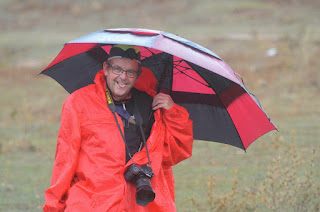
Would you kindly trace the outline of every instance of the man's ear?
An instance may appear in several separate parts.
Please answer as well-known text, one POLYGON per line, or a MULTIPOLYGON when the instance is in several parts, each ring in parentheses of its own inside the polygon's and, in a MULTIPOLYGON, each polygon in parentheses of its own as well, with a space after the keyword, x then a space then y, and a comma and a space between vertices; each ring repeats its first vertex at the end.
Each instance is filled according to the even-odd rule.
POLYGON ((105 61, 104 60, 103 65, 104 74, 106 74, 107 70, 107 61, 105 61))

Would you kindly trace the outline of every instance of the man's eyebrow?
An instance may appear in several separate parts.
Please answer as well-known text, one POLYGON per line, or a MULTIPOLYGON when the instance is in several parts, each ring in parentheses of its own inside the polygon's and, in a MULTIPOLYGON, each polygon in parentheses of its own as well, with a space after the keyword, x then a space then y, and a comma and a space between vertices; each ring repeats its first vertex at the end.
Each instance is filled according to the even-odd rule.
POLYGON ((135 71, 137 70, 132 69, 126 70, 121 67, 120 66, 115 64, 115 65, 110 63, 109 64, 115 68, 119 68, 123 70, 123 71, 130 72, 139 72, 139 70, 135 71))

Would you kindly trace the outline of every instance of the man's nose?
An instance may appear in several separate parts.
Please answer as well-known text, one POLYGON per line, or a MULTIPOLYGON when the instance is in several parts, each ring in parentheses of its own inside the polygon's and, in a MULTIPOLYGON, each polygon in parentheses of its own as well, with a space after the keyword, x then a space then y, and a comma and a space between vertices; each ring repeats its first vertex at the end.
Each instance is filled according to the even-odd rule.
POLYGON ((121 80, 122 79, 126 79, 127 77, 126 71, 123 71, 120 75, 121 80))

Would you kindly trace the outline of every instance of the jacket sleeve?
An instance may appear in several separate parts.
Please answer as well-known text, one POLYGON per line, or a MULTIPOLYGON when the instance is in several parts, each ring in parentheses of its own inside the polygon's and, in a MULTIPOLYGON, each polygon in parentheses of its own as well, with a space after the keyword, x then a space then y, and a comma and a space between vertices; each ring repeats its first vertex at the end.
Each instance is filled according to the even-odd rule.
POLYGON ((68 196, 68 190, 73 179, 77 167, 81 138, 80 125, 78 120, 78 116, 72 104, 73 103, 68 97, 62 109, 61 124, 58 136, 57 143, 54 166, 53 165, 52 177, 51 181, 50 188, 45 191, 45 204, 43 208, 44 211, 64 211, 65 207, 65 202, 68 196))
POLYGON ((164 110, 163 117, 164 122, 166 127, 164 147, 163 158, 163 165, 168 166, 172 166, 187 158, 191 157, 192 153, 193 137, 193 127, 192 122, 189 118, 189 115, 186 109, 176 104, 175 103, 174 107, 168 110, 164 110))

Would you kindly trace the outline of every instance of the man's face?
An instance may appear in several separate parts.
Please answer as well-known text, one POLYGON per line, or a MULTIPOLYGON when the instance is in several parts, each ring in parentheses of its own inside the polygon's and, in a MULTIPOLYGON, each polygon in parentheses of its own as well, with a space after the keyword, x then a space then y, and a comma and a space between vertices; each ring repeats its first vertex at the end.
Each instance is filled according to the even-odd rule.
POLYGON ((128 77, 126 71, 131 71, 138 72, 139 68, 139 64, 136 60, 132 60, 128 58, 115 58, 103 63, 103 65, 104 73, 106 77, 106 81, 109 88, 112 94, 117 100, 121 100, 125 99, 136 82, 138 77, 138 73, 137 75, 136 73, 134 77, 128 77), (121 70, 121 68, 124 72, 120 74, 115 74, 116 70, 115 69, 121 70))

